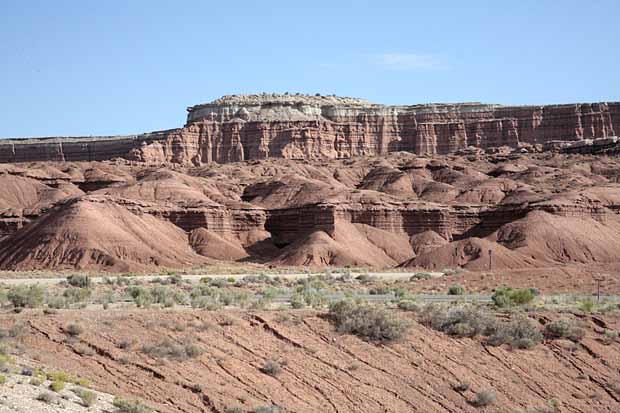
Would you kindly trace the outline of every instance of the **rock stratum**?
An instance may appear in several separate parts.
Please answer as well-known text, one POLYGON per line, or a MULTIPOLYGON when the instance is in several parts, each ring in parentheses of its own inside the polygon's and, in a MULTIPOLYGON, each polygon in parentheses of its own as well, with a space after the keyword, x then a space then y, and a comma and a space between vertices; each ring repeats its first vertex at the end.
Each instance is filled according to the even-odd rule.
POLYGON ((223 261, 282 266, 359 266, 386 268, 395 266, 438 269, 462 267, 471 270, 487 270, 492 254, 493 270, 558 267, 620 262, 620 158, 588 154, 524 153, 506 148, 486 153, 480 150, 465 154, 427 156, 404 152, 347 159, 305 160, 269 159, 195 166, 177 163, 153 164, 122 159, 96 162, 34 162, 0 165, 0 270, 67 269, 119 272, 198 267, 223 261))
POLYGON ((174 163, 197 166, 214 162, 223 163, 272 158, 303 159, 336 159, 382 155, 393 152, 406 151, 422 155, 448 154, 475 148, 487 149, 505 146, 513 148, 546 149, 563 149, 576 153, 619 152, 616 135, 620 133, 620 102, 530 106, 506 106, 474 103, 389 106, 371 103, 360 99, 339 97, 278 94, 225 96, 210 103, 189 107, 186 125, 181 128, 127 136, 63 137, 0 140, 0 163, 43 161, 102 161, 116 158, 153 163, 174 163))

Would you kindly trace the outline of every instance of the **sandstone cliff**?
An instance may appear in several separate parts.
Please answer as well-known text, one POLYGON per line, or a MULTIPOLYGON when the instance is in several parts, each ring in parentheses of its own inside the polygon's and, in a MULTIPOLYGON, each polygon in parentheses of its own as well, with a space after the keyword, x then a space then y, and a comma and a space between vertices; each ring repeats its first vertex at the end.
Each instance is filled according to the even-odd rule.
POLYGON ((620 132, 620 103, 571 104, 540 106, 504 106, 473 103, 390 106, 369 103, 361 99, 320 96, 263 94, 226 96, 209 103, 188 108, 187 124, 182 128, 128 136, 101 137, 43 138, 0 140, 0 163, 40 161, 100 161, 118 158, 151 163, 173 163, 198 165, 211 162, 223 163, 267 158, 310 159, 336 159, 367 155, 380 155, 397 151, 408 151, 418 154, 449 154, 471 147, 485 149, 505 146, 515 148, 525 145, 541 145, 550 147, 559 142, 585 142, 589 139, 611 138, 620 132))

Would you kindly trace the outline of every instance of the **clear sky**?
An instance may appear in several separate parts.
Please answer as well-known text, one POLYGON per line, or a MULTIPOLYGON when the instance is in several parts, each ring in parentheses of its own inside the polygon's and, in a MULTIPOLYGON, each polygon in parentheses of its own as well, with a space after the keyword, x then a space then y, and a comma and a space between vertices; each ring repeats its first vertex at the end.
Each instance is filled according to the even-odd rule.
POLYGON ((224 94, 272 92, 303 92, 362 97, 382 104, 475 101, 509 104, 532 104, 620 100, 620 0, 416 1, 412 0, 300 1, 233 1, 0 0, 0 137, 121 134, 179 127, 184 123, 187 106, 209 101, 224 94))

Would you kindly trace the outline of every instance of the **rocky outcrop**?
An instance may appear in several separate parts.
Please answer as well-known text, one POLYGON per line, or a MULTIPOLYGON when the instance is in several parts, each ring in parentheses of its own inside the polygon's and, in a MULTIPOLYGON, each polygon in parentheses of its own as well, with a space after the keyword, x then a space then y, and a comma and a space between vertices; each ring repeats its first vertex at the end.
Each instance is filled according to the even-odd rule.
POLYGON ((209 103, 188 108, 187 124, 182 128, 128 136, 18 139, 0 140, 0 163, 39 161, 98 161, 118 158, 151 163, 205 164, 214 162, 225 163, 247 160, 273 158, 304 159, 333 159, 369 155, 379 155, 397 151, 409 151, 418 154, 448 154, 471 147, 486 149, 505 146, 515 148, 525 144, 553 147, 552 142, 580 142, 590 139, 610 138, 620 133, 620 103, 604 103, 533 106, 504 106, 473 103, 390 106, 374 104, 360 99, 322 96, 264 94, 226 96, 209 103))

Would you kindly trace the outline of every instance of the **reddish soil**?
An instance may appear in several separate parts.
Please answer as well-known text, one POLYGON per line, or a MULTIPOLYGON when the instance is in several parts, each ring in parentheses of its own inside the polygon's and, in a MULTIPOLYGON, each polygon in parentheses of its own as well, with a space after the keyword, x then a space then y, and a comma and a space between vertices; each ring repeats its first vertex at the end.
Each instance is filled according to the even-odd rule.
MULTIPOLYGON (((560 412, 617 412, 620 400, 620 342, 604 342, 603 329, 620 330, 620 318, 616 312, 602 316, 581 316, 580 321, 586 329, 586 337, 579 343, 562 340, 548 340, 529 350, 513 350, 485 345, 480 339, 457 339, 427 328, 410 319, 412 326, 404 338, 390 344, 372 344, 354 336, 338 334, 331 323, 319 313, 304 310, 284 312, 211 312, 148 310, 62 311, 54 315, 44 315, 39 311, 27 310, 20 314, 5 314, 0 317, 0 324, 24 323, 25 328, 18 341, 26 357, 33 357, 46 365, 88 378, 96 389, 114 394, 141 398, 162 412, 222 412, 237 405, 247 412, 259 406, 276 405, 295 412, 405 412, 548 411, 551 400, 556 400, 560 412), (140 352, 141 346, 156 343, 165 338, 184 343, 191 340, 205 349, 203 354, 193 359, 179 361, 155 359, 140 352), (497 402, 488 408, 474 407, 471 402, 480 390, 493 390, 497 396, 497 402), (260 371, 266 360, 277 360, 283 368, 279 374, 271 376, 260 371), (79 337, 70 339, 65 326, 77 320, 85 329, 79 337), (460 382, 469 382, 469 389, 459 393, 453 387, 460 382)), ((542 324, 558 317, 550 313, 529 314, 542 324)), ((411 318, 410 312, 401 317, 411 318)))
POLYGON ((281 266, 362 266, 380 269, 394 267, 441 269, 461 267, 471 271, 488 271, 490 253, 494 270, 514 274, 529 268, 534 275, 541 269, 558 268, 562 271, 583 271, 603 265, 617 275, 614 265, 620 261, 620 191, 618 158, 588 155, 522 154, 518 151, 494 150, 487 155, 479 151, 463 155, 424 157, 401 151, 380 157, 320 161, 273 159, 194 167, 172 164, 150 164, 125 161, 0 164, 0 270, 63 269, 122 272, 205 266, 215 260, 281 266))

